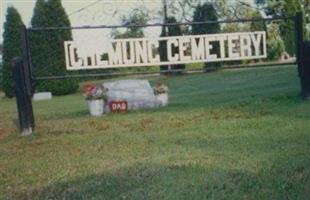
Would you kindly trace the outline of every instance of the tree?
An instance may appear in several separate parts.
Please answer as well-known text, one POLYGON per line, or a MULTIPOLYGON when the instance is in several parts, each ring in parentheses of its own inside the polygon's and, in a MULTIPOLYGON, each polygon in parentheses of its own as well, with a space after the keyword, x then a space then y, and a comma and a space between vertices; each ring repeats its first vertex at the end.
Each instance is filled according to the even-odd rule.
MULTIPOLYGON (((213 5, 209 3, 206 3, 202 5, 198 5, 194 13, 193 17, 193 21, 197 22, 212 21, 218 21, 218 16, 216 11, 213 5)), ((209 34, 216 33, 220 32, 220 26, 218 23, 215 23, 211 24, 197 24, 192 26, 192 32, 195 34, 209 34)))
POLYGON ((300 4, 301 4, 304 16, 305 30, 305 39, 308 40, 310 39, 310 0, 300 0, 300 4))
POLYGON ((22 48, 21 31, 21 27, 23 24, 21 17, 17 10, 13 7, 9 7, 7 10, 6 20, 4 25, 3 42, 3 66, 1 72, 2 76, 1 85, 2 89, 7 97, 13 97, 15 93, 14 86, 13 76, 12 71, 12 59, 17 56, 22 56, 22 48))
MULTIPOLYGON (((265 21, 261 20, 263 21, 252 21, 249 26, 249 30, 252 31, 260 31, 267 30, 267 27, 265 21)), ((260 13, 261 12, 259 12, 255 10, 252 9, 248 11, 245 18, 252 19, 263 19, 263 18, 260 13)))
MULTIPOLYGON (((59 30, 33 32, 30 38, 32 58, 35 76, 60 76, 70 74, 66 71, 65 64, 65 55, 63 45, 65 41, 72 40, 72 35, 71 30, 65 30, 57 29, 59 30)), ((31 21, 32 27, 69 27, 70 23, 69 19, 61 3, 61 0, 38 0, 35 6, 34 14, 31 21)), ((73 93, 78 89, 78 81, 71 79, 66 79, 62 80, 44 80, 36 82, 35 89, 38 91, 49 91, 56 95, 61 95, 73 93)))
MULTIPOLYGON (((193 19, 195 22, 214 21, 218 21, 218 15, 213 4, 207 3, 206 3, 202 5, 198 5, 195 10, 193 15, 193 19)), ((213 23, 209 24, 205 23, 207 24, 194 24, 192 27, 192 33, 195 34, 209 34, 218 33, 222 30, 219 23, 213 23)), ((205 63, 204 67, 218 67, 220 63, 211 63, 207 64, 205 63)), ((218 44, 214 44, 214 52, 219 53, 219 46, 218 44)))
MULTIPOLYGON (((200 4, 201 4, 202 0, 179 0, 177 1, 167 1, 167 8, 169 12, 169 15, 175 17, 177 21, 188 21, 188 22, 192 21, 193 13, 196 7, 200 4)), ((164 13, 160 12, 160 16, 163 16, 163 14, 164 13)))
POLYGON ((258 5, 267 3, 266 2, 266 0, 255 0, 255 3, 258 5))
POLYGON ((305 26, 305 30, 306 34, 305 35, 305 39, 308 40, 310 39, 310 0, 301 0, 301 3, 303 10, 305 21, 304 19, 305 26))
MULTIPOLYGON (((302 11, 303 7, 306 5, 302 6, 301 2, 305 2, 308 0, 284 0, 280 1, 274 0, 268 0, 267 3, 266 13, 269 15, 276 16, 284 17, 287 16, 295 16, 296 12, 302 11)), ((280 32, 282 39, 283 39, 286 51, 291 55, 295 55, 295 32, 294 21, 292 20, 282 20, 280 23, 280 32)))
MULTIPOLYGON (((294 21, 290 20, 288 21, 282 21, 280 24, 280 31, 282 38, 283 39, 286 51, 291 55, 294 55, 295 53, 295 32, 294 21)), ((284 15, 289 16, 294 16, 296 13, 297 12, 301 11, 301 6, 298 0, 284 0, 283 11, 284 15)))
MULTIPOLYGON (((169 36, 177 36, 182 35, 182 31, 180 26, 178 25, 174 25, 172 26, 168 26, 167 31, 168 29, 167 34, 169 36)), ((167 46, 166 41, 161 41, 160 43, 159 52, 162 59, 162 61, 167 61, 167 46)), ((178 64, 176 65, 172 65, 171 68, 173 70, 181 70, 185 69, 185 64, 178 64)), ((175 23, 177 22, 175 18, 173 17, 168 17, 167 19, 167 23, 175 23)), ((163 37, 167 36, 166 35, 165 30, 165 26, 163 26, 162 31, 160 36, 163 37)), ((161 65, 160 70, 163 71, 168 70, 168 66, 166 65, 162 66, 161 65)), ((172 50, 172 52, 173 54, 179 51, 179 49, 178 47, 174 47, 172 50)), ((177 74, 180 73, 181 73, 181 71, 176 71, 178 72, 172 72, 177 74)))
POLYGON ((279 30, 279 25, 275 23, 272 23, 268 31, 267 48, 268 61, 269 60, 278 60, 281 56, 285 49, 284 43, 280 35, 279 30))
MULTIPOLYGON (((267 30, 267 26, 265 22, 262 20, 260 21, 253 21, 246 23, 227 23, 223 24, 222 31, 225 32, 231 32, 250 31, 260 31, 267 30)), ((248 6, 244 6, 242 15, 238 16, 239 17, 243 19, 261 19, 263 18, 260 12, 259 12, 253 8, 248 6)))
MULTIPOLYGON (((127 16, 122 16, 121 19, 123 25, 145 25, 150 19, 149 15, 146 11, 144 7, 140 7, 135 9, 127 16)), ((113 39, 136 38, 143 38, 144 36, 143 27, 129 27, 123 32, 118 31, 118 29, 112 29, 111 35, 113 39)), ((149 69, 147 68, 130 68, 126 70, 137 71, 146 71, 149 69)), ((110 71, 111 72, 115 71, 119 71, 121 69, 111 69, 107 70, 107 69, 101 70, 95 70, 97 71, 102 71, 102 73, 110 71)), ((130 55, 130 47, 127 47, 127 54, 130 55)))
MULTIPOLYGON (((128 16, 122 16, 122 18, 121 20, 123 25, 146 25, 149 20, 150 19, 147 13, 141 8, 137 8, 128 16)), ((121 33, 117 30, 114 29, 112 32, 112 37, 116 39, 123 38, 139 38, 144 37, 143 28, 141 27, 129 27, 125 32, 121 33)))

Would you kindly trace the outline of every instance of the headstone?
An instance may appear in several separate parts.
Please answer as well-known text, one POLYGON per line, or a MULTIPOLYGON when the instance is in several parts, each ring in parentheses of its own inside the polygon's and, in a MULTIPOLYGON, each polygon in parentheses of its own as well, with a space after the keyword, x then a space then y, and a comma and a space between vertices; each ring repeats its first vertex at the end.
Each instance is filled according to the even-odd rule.
POLYGON ((33 96, 33 100, 36 101, 47 100, 51 100, 52 98, 52 93, 50 92, 42 92, 38 93, 35 93, 33 96))
MULTIPOLYGON (((161 102, 157 100, 153 92, 153 90, 151 86, 147 80, 120 80, 119 81, 107 82, 103 83, 104 87, 108 88, 107 96, 108 96, 108 105, 113 101, 126 101, 128 104, 128 110, 132 110, 144 108, 150 108, 159 107, 161 102)), ((109 113, 110 109, 111 108, 107 107, 106 108, 106 109, 109 113)))

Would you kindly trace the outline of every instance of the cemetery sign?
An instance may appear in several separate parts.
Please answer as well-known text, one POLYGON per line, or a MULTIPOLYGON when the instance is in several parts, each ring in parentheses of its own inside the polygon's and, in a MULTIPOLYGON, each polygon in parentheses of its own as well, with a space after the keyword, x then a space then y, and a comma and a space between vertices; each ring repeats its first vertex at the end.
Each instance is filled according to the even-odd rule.
POLYGON ((103 43, 101 50, 94 52, 87 52, 87 55, 79 55, 80 46, 74 41, 65 41, 64 44, 67 70, 98 69, 129 67, 149 66, 175 64, 180 64, 200 62, 216 62, 238 60, 258 59, 267 57, 266 42, 266 31, 258 31, 256 32, 248 32, 226 33, 215 34, 195 35, 183 36, 163 37, 148 39, 150 38, 141 38, 119 39, 110 40, 103 43), (163 56, 159 51, 160 44, 164 46, 167 54, 163 56))

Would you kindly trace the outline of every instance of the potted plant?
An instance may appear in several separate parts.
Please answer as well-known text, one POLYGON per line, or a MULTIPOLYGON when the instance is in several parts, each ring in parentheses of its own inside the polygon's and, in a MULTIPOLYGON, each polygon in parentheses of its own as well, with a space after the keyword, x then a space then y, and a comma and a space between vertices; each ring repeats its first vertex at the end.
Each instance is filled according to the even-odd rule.
POLYGON ((154 88, 153 86, 153 89, 156 99, 160 102, 162 106, 167 106, 168 104, 168 94, 169 90, 167 86, 160 82, 157 82, 155 86, 154 88))
POLYGON ((89 110, 91 115, 94 116, 102 116, 104 112, 105 103, 107 99, 107 93, 108 89, 103 87, 104 86, 97 86, 94 84, 85 84, 82 89, 84 93, 85 98, 88 104, 89 110))

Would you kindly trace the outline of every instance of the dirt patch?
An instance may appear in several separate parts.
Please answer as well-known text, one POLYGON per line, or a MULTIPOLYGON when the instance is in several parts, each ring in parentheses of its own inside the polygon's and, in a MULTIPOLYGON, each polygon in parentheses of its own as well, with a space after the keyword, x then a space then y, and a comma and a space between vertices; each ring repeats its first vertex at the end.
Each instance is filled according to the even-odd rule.
POLYGON ((15 133, 13 132, 16 131, 11 128, 1 128, 0 126, 0 140, 1 140, 5 138, 6 138, 13 133, 15 133))

